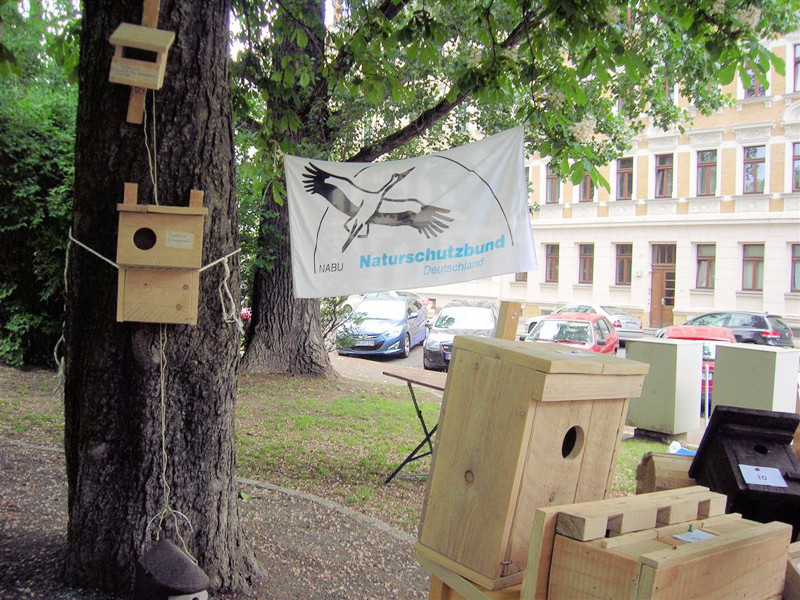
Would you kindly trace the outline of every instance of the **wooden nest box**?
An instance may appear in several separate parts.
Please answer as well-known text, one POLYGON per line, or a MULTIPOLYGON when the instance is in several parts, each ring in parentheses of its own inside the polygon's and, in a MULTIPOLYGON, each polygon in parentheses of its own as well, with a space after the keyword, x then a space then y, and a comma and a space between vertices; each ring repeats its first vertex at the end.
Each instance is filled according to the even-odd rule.
POLYGON ((124 202, 117 205, 119 216, 117 255, 119 274, 117 321, 128 321, 196 325, 199 288, 199 276, 202 258, 204 220, 209 210, 202 206, 203 191, 191 190, 189 207, 184 207, 137 204, 138 185, 126 182, 124 202))
POLYGON ((116 47, 112 60, 109 80, 113 83, 118 83, 136 87, 158 90, 163 86, 167 54, 175 39, 175 32, 126 23, 122 23, 110 37, 110 43, 116 47))

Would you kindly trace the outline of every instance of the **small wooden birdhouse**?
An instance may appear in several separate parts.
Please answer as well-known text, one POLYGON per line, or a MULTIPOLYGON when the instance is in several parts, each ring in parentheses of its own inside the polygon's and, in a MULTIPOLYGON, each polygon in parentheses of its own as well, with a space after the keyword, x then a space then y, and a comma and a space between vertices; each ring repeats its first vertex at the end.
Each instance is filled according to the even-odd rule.
POLYGON ((119 225, 116 261, 119 267, 117 322, 128 321, 196 325, 199 288, 199 273, 202 257, 204 219, 209 209, 202 207, 203 191, 191 190, 189 207, 142 205, 137 203, 138 185, 126 182, 124 202, 118 205, 119 225))
POLYGON ((162 539, 146 553, 141 562, 137 562, 133 598, 137 600, 207 600, 210 580, 204 571, 198 566, 182 551, 169 540, 162 539))
POLYGON ((122 23, 110 37, 110 42, 116 47, 112 61, 109 79, 112 83, 118 83, 136 87, 158 90, 163 86, 167 54, 176 37, 174 32, 127 23, 122 23))

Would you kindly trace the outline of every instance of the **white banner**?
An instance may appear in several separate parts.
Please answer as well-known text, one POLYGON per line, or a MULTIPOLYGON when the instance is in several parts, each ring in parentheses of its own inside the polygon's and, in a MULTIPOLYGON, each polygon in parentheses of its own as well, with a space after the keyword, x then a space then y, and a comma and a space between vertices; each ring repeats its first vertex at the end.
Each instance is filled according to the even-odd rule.
POLYGON ((518 128, 492 136, 481 141, 436 154, 406 160, 371 163, 339 163, 287 156, 284 161, 287 178, 294 288, 297 298, 340 296, 354 293, 435 286, 502 274, 531 271, 537 268, 528 208, 526 179, 524 171, 522 128, 518 128))

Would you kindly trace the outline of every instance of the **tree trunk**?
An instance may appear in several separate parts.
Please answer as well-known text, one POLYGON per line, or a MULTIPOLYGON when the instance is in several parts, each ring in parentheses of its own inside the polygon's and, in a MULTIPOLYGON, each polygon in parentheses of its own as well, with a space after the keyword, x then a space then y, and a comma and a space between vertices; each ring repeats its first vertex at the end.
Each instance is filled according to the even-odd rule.
MULTIPOLYGON (((290 253, 288 207, 285 201, 281 206, 269 206, 260 229, 259 247, 268 247, 273 257, 271 270, 257 269, 254 276, 252 317, 246 352, 241 366, 246 370, 309 375, 320 377, 336 377, 324 344, 318 300, 298 299, 294 297, 290 253)), ((280 69, 283 57, 293 60, 305 54, 311 61, 314 71, 313 84, 305 88, 300 85, 270 99, 276 113, 283 111, 295 111, 302 126, 295 133, 285 132, 295 143, 302 141, 306 147, 314 146, 325 149, 328 137, 328 103, 326 79, 322 75, 324 60, 324 0, 286 0, 277 14, 275 30, 280 31, 281 27, 301 27, 310 31, 308 47, 300 48, 290 36, 280 45, 273 60, 274 68, 280 69)), ((272 194, 266 194, 267 202, 271 202, 272 194)))
MULTIPOLYGON (((167 453, 166 476, 171 507, 187 516, 194 530, 182 526, 180 532, 216 589, 246 589, 258 569, 252 554, 242 542, 234 482, 234 409, 239 336, 234 326, 224 322, 217 290, 223 270, 221 264, 201 273, 198 326, 166 325, 165 427, 162 431, 158 324, 116 323, 117 271, 86 251, 74 246, 69 259, 65 375, 65 446, 69 489, 66 579, 75 585, 121 591, 131 588, 134 564, 150 548, 156 528, 147 524, 164 506, 166 489, 161 480, 163 438, 167 453)), ((233 140, 228 63, 229 0, 162 0, 159 28, 176 32, 176 40, 169 53, 164 87, 156 95, 155 115, 152 110, 152 92, 147 92, 147 134, 153 143, 152 125, 155 121, 159 204, 187 206, 190 189, 203 189, 209 213, 205 223, 203 263, 208 264, 238 246, 233 164, 233 140)), ((125 122, 130 87, 107 82, 113 48, 107 38, 121 22, 141 23, 142 1, 88 0, 84 2, 76 147, 76 176, 73 232, 76 238, 112 260, 116 259, 117 203, 121 202, 124 182, 139 183, 139 203, 153 202, 143 127, 125 122)), ((238 267, 235 263, 229 287, 238 301, 238 267)), ((173 529, 166 528, 163 535, 180 545, 173 529)))

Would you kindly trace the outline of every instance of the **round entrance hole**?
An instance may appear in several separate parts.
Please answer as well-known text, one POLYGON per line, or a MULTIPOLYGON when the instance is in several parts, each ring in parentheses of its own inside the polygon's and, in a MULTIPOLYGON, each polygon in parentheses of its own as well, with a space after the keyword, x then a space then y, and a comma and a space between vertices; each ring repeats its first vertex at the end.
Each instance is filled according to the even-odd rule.
POLYGON ((563 458, 570 460, 576 458, 582 450, 584 443, 585 436, 582 428, 578 426, 572 426, 566 433, 563 439, 561 452, 563 458))
POLYGON ((156 234, 151 228, 140 228, 133 234, 133 242, 136 247, 141 250, 148 250, 153 248, 156 243, 156 234))
POLYGON ((755 444, 754 449, 757 453, 762 454, 768 454, 769 452, 768 448, 760 444, 755 444))

